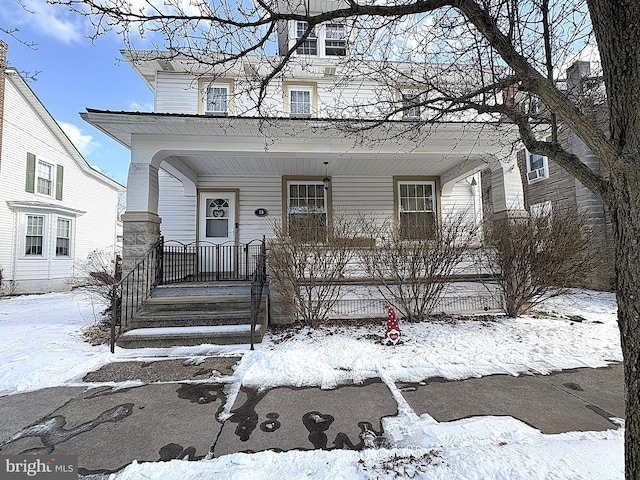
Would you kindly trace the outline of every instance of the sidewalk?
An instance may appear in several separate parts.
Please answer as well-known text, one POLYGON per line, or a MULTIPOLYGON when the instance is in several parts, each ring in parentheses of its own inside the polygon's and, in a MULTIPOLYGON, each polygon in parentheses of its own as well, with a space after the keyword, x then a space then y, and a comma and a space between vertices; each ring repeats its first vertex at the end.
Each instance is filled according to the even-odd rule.
MULTIPOLYGON (((363 434, 367 441, 382 440, 382 418, 398 415, 398 404, 391 391, 382 381, 374 379, 359 385, 344 386, 331 390, 280 387, 260 392, 242 388, 235 399, 231 417, 222 422, 217 419, 226 401, 224 384, 182 384, 177 379, 190 379, 207 366, 187 366, 182 370, 173 366, 168 377, 154 371, 158 364, 163 368, 171 367, 169 363, 158 362, 143 369, 152 377, 170 383, 156 383, 114 391, 106 387, 89 389, 61 387, 0 398, 0 445, 2 454, 39 453, 78 454, 81 473, 113 471, 135 461, 154 461, 181 458, 199 459, 211 452, 216 456, 242 451, 279 450, 324 448, 363 448, 363 434)), ((419 384, 395 384, 404 401, 418 415, 427 414, 439 423, 477 415, 505 415, 512 416, 546 433, 582 430, 604 430, 618 428, 609 417, 624 418, 623 366, 619 363, 606 368, 569 370, 545 376, 537 375, 517 377, 498 375, 460 381, 449 381, 433 378, 419 384)), ((97 372, 92 381, 100 379, 97 372)))

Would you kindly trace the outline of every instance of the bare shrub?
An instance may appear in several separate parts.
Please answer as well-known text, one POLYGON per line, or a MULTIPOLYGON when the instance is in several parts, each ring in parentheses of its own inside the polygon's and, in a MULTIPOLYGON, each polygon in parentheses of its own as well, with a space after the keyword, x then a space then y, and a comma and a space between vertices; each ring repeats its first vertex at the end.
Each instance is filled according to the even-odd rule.
POLYGON ((483 257, 478 259, 496 278, 505 303, 504 308, 507 314, 514 318, 521 315, 548 298, 566 293, 569 288, 583 285, 598 269, 600 258, 599 252, 601 247, 590 234, 587 219, 572 209, 558 209, 538 215, 499 220, 489 220, 485 226, 487 246, 483 257))
POLYGON ((356 248, 361 240, 361 222, 353 217, 335 213, 327 225, 326 217, 318 215, 297 216, 290 229, 274 221, 271 226, 274 236, 268 248, 268 260, 271 290, 280 298, 283 311, 305 325, 315 326, 328 318, 329 313, 342 296, 344 288, 343 280, 356 255, 356 248))
POLYGON ((121 258, 116 249, 109 249, 105 250, 94 250, 84 259, 75 263, 74 268, 81 278, 84 287, 106 303, 106 309, 104 313, 110 313, 113 305, 114 300, 118 301, 118 292, 117 285, 122 276, 122 271, 121 258))
POLYGON ((464 258, 469 255, 469 250, 477 237, 478 229, 465 213, 449 214, 443 221, 436 225, 413 225, 409 235, 406 230, 406 226, 388 220, 382 228, 372 227, 371 231, 378 232, 375 249, 363 250, 361 259, 365 271, 385 300, 396 307, 401 315, 410 321, 422 321, 427 318, 439 301, 447 280, 464 258))

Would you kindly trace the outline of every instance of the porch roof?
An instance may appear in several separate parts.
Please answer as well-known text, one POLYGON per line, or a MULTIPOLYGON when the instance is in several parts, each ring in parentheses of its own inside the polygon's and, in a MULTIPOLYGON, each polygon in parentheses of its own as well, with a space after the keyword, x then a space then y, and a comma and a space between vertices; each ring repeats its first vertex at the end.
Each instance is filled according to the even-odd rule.
POLYGON ((366 121, 317 119, 230 117, 213 117, 204 115, 105 111, 89 109, 81 117, 128 148, 147 148, 140 145, 148 145, 164 153, 164 159, 183 172, 185 167, 196 175, 289 174, 324 175, 323 161, 331 161, 330 173, 334 175, 363 174, 362 161, 366 161, 366 172, 371 175, 436 175, 451 177, 470 173, 509 157, 518 136, 517 128, 510 124, 471 122, 453 122, 428 124, 400 121, 366 121))

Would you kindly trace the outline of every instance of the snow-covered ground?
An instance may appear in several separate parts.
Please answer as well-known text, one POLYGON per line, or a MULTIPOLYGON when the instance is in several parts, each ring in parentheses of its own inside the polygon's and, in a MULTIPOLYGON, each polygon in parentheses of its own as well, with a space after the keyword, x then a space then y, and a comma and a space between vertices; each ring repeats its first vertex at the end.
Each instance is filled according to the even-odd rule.
MULTIPOLYGON (((109 362, 144 358, 189 357, 196 358, 213 355, 242 355, 233 377, 214 379, 228 383, 231 393, 242 385, 261 387, 290 386, 319 386, 330 389, 344 382, 379 377, 392 388, 394 381, 418 381, 434 376, 458 379, 501 373, 545 372, 578 367, 598 367, 622 360, 616 318, 615 296, 606 293, 577 291, 570 296, 546 301, 543 313, 516 319, 501 317, 418 324, 401 324, 403 344, 387 348, 376 341, 384 332, 384 325, 361 327, 340 326, 270 335, 251 352, 247 346, 219 347, 210 345, 165 349, 133 350, 118 349, 112 356, 106 346, 93 347, 83 341, 79 331, 94 322, 102 306, 81 290, 74 292, 0 299, 0 396, 53 386, 82 384, 84 374, 109 362), (583 321, 570 318, 578 314, 583 321)), ((326 479, 395 478, 396 473, 416 478, 478 479, 581 478, 623 478, 623 429, 600 432, 578 432, 548 436, 511 418, 480 417, 439 424, 427 415, 418 418, 405 403, 399 402, 399 416, 385 421, 384 428, 397 447, 391 450, 263 452, 255 454, 237 454, 204 461, 133 464, 113 477, 119 480, 144 478, 181 479, 311 478, 326 479)), ((226 412, 234 399, 232 394, 226 412)))

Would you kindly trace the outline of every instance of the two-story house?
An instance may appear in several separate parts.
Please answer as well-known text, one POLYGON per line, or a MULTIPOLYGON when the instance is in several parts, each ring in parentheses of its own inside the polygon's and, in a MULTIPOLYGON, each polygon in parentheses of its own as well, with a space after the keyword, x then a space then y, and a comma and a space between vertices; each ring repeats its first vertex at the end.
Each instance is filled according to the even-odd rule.
MULTIPOLYGON (((480 170, 490 167, 494 210, 503 216, 524 208, 521 179, 511 146, 518 136, 512 125, 492 124, 458 117, 428 125, 430 113, 416 101, 427 93, 399 78, 397 83, 381 82, 364 70, 381 71, 381 65, 372 61, 356 74, 345 67, 355 32, 349 22, 316 25, 312 31, 305 22, 293 21, 281 25, 278 31, 279 54, 270 59, 248 56, 223 67, 158 51, 122 51, 124 57, 154 94, 154 112, 119 112, 88 109, 83 118, 131 150, 126 211, 124 215, 124 271, 132 267, 162 235, 165 243, 178 242, 187 245, 245 245, 272 233, 271 225, 274 221, 296 230, 301 218, 315 216, 326 225, 337 212, 356 212, 395 220, 401 228, 410 230, 414 224, 435 226, 450 213, 464 209, 479 222, 482 216, 480 170), (265 85, 253 81, 267 72, 271 64, 295 46, 290 64, 265 85), (373 128, 349 133, 350 121, 373 128)), ((234 252, 233 257, 202 262, 196 269, 212 269, 209 276, 215 278, 225 270, 243 268, 242 259, 234 252)), ((397 71, 413 68, 408 64, 395 66, 397 71)))
POLYGON ((67 290, 74 284, 74 278, 86 275, 75 268, 94 250, 109 249, 113 251, 117 240, 118 214, 118 198, 124 187, 101 173, 91 168, 17 71, 6 67, 6 45, 0 41, 0 125, 0 293, 34 293, 67 290))

